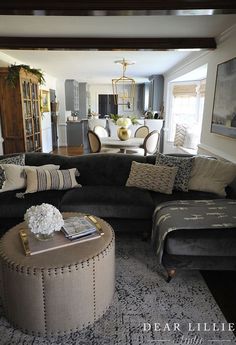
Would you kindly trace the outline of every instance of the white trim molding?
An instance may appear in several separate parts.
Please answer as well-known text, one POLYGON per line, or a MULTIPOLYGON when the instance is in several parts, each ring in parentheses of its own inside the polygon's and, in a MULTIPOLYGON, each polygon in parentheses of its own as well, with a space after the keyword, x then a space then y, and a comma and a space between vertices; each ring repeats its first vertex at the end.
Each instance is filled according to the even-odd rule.
POLYGON ((229 155, 222 151, 209 146, 204 144, 199 144, 198 147, 198 154, 209 154, 217 157, 220 158, 230 161, 234 163, 236 163, 236 158, 233 156, 229 155))

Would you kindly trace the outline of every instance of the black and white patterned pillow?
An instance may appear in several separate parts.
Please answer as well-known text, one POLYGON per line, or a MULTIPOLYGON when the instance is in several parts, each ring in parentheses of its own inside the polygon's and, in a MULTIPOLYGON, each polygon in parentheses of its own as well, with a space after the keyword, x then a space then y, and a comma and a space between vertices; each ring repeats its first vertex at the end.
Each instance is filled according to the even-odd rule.
MULTIPOLYGON (((24 166, 25 164, 25 154, 20 154, 20 155, 9 157, 1 159, 0 160, 0 164, 12 164, 24 166)), ((1 168, 1 165, 0 168, 0 188, 1 190, 5 181, 5 173, 4 169, 1 168)))
POLYGON ((178 167, 178 171, 176 175, 174 185, 174 189, 177 190, 187 192, 188 190, 188 186, 191 172, 194 159, 194 157, 187 157, 189 158, 182 157, 170 156, 159 153, 158 152, 156 159, 156 165, 165 165, 171 167, 178 167))

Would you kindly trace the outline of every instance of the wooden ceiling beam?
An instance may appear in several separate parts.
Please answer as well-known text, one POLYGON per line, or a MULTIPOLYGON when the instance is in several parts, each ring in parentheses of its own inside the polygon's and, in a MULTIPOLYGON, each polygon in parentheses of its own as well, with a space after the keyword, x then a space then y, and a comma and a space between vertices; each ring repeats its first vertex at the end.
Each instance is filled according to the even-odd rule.
POLYGON ((0 49, 37 49, 60 50, 105 50, 160 50, 190 49, 216 49, 216 43, 215 39, 210 37, 204 38, 186 38, 182 37, 176 38, 121 38, 123 37, 115 38, 107 38, 75 37, 4 37, 0 37, 0 49))
POLYGON ((36 0, 26 0, 22 1, 16 0, 10 0, 6 1, 1 1, 0 6, 0 14, 9 14, 54 15, 52 14, 61 15, 96 15, 95 11, 121 11, 120 15, 129 15, 129 13, 122 13, 122 11, 155 11, 155 10, 159 11, 166 10, 164 11, 177 10, 200 10, 204 9, 215 10, 236 10, 236 1, 232 0, 168 0, 162 1, 164 0, 121 0, 117 1, 105 0, 36 0), (41 13, 37 13, 37 11, 41 11, 41 13))

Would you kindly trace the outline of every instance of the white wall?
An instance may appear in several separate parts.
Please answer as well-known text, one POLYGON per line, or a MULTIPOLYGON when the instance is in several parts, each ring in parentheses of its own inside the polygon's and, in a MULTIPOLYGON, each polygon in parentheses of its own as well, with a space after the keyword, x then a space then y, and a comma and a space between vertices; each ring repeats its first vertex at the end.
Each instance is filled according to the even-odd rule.
MULTIPOLYGON (((42 148, 43 152, 48 152, 52 151, 52 144, 51 123, 51 117, 50 113, 43 113, 41 125, 42 127, 42 148)), ((0 52, 0 67, 6 67, 12 64, 24 64, 24 62, 11 57, 4 53, 0 52)), ((41 89, 47 90, 52 89, 56 89, 56 79, 50 76, 45 73, 44 76, 46 82, 45 85, 40 86, 41 89)), ((0 153, 3 152, 2 143, 3 140, 1 134, 1 127, 0 130, 0 153)), ((37 66, 30 66, 33 67, 37 68, 37 66)))
MULTIPOLYGON (((210 133, 212 114, 217 67, 218 64, 228 60, 236 56, 236 45, 235 41, 236 33, 236 25, 220 36, 217 40, 217 49, 209 52, 204 52, 198 56, 194 54, 187 58, 180 64, 179 64, 165 74, 165 83, 164 96, 166 108, 166 114, 168 114, 169 96, 167 92, 169 82, 176 78, 193 70, 207 63, 208 67, 206 83, 206 90, 203 120, 201 138, 199 148, 199 153, 207 152, 232 161, 236 163, 236 141, 235 139, 210 133)), ((168 129, 168 116, 166 116, 166 125, 168 129)))
POLYGON ((203 125, 202 129, 200 150, 205 150, 209 151, 226 159, 233 160, 236 164, 236 141, 235 139, 211 133, 210 132, 212 116, 213 105, 215 86, 216 79, 217 65, 232 58, 236 57, 236 43, 235 39, 236 35, 236 24, 233 30, 229 33, 225 40, 220 41, 216 52, 211 54, 211 60, 208 65, 207 81, 206 88, 206 96, 204 110, 203 125))
POLYGON ((90 84, 88 85, 89 101, 90 103, 87 105, 91 105, 91 111, 97 113, 99 112, 98 95, 101 94, 113 94, 112 85, 110 84, 90 84))
MULTIPOLYGON (((52 139, 51 120, 51 113, 49 112, 43 112, 42 115, 41 119, 42 119, 41 123, 42 133, 42 151, 47 153, 52 151, 52 139)), ((49 89, 53 89, 56 90, 56 79, 46 74, 45 75, 44 77, 46 82, 45 84, 40 86, 40 89, 49 91, 49 89)))
MULTIPOLYGON (((91 84, 88 86, 89 100, 89 105, 91 105, 91 110, 97 113, 99 113, 99 109, 98 96, 100 94, 113 94, 112 84, 91 84)), ((135 97, 136 103, 135 101, 134 109, 131 111, 126 111, 124 110, 122 105, 118 107, 118 114, 125 115, 132 115, 134 114, 138 116, 144 115, 137 108, 137 98, 139 94, 138 89, 136 86, 135 91, 135 97)))
POLYGON ((65 108, 65 80, 57 80, 56 84, 57 94, 57 101, 59 102, 58 121, 58 130, 59 146, 67 146, 67 142, 66 123, 66 118, 67 116, 65 108))

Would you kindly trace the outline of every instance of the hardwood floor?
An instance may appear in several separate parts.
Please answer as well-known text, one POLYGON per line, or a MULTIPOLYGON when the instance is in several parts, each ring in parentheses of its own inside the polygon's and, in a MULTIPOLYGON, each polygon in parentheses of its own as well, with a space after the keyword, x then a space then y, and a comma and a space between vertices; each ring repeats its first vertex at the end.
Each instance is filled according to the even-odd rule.
POLYGON ((81 147, 68 147, 64 146, 66 147, 59 147, 51 152, 53 154, 63 155, 68 156, 72 156, 83 155, 83 147, 79 146, 81 147))

